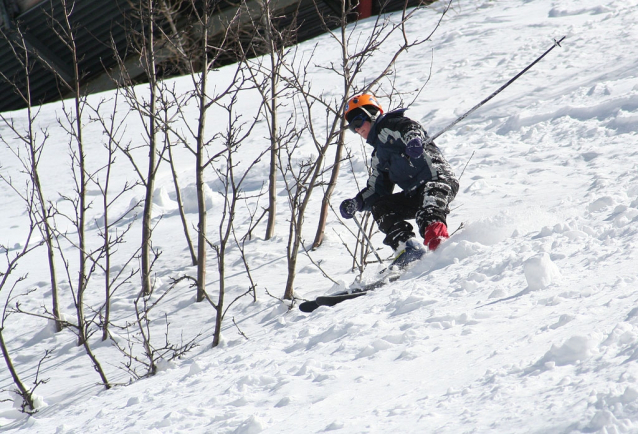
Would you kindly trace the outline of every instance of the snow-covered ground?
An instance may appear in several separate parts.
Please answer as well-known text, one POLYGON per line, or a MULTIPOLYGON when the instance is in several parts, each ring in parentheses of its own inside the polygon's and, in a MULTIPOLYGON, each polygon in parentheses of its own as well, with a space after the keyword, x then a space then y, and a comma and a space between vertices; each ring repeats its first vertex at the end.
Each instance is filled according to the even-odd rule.
MULTIPOLYGON (((564 36, 564 43, 469 119, 436 140, 459 175, 467 164, 448 224, 453 231, 463 222, 465 227, 394 283, 367 296, 308 314, 287 307, 264 292, 282 296, 285 283, 286 205, 280 195, 278 237, 265 243, 259 236, 246 245, 251 268, 259 286, 257 303, 243 297, 227 314, 221 346, 211 349, 214 313, 209 304, 194 302, 194 290, 186 285, 176 288, 159 308, 171 323, 171 330, 189 340, 200 332, 199 347, 177 362, 163 364, 158 375, 105 391, 72 332, 54 334, 46 322, 23 315, 10 316, 4 332, 17 369, 29 384, 46 349, 53 351, 39 375, 50 380, 36 389, 42 408, 30 418, 14 409, 11 399, 12 378, 1 363, 0 431, 38 433, 307 433, 328 431, 342 433, 638 433, 638 37, 638 1, 550 0, 456 1, 430 42, 413 49, 398 61, 396 87, 413 91, 432 70, 431 80, 407 113, 435 133, 491 93, 564 36)), ((157 202, 157 215, 164 214, 155 233, 155 246, 164 251, 155 268, 163 282, 193 270, 181 232, 169 170, 164 166, 157 185, 166 192, 157 202)), ((48 126, 52 137, 44 171, 50 173, 46 186, 52 196, 71 187, 65 137, 55 123, 61 105, 43 106, 39 124, 48 126)), ((328 224, 324 246, 311 254, 333 278, 347 283, 355 280, 341 238, 354 242, 334 216, 328 224)), ((23 204, 10 189, 1 187, 0 243, 12 247, 25 241, 23 204)), ((25 311, 50 303, 44 256, 35 255, 15 272, 30 273, 21 287, 38 289, 22 301, 25 311)), ((332 291, 332 284, 302 255, 296 285, 297 296, 309 298, 332 291)), ((95 335, 91 342, 113 382, 128 381, 112 348, 95 335)), ((444 4, 434 4, 408 23, 408 36, 430 33, 444 4)), ((136 284, 115 294, 114 309, 117 322, 132 318, 136 284)), ((246 289, 242 265, 234 248, 228 270, 230 299, 246 289)), ((333 204, 356 194, 352 173, 343 170, 333 204)), ((327 62, 333 41, 325 35, 300 47, 308 52, 319 42, 318 63, 327 62)), ((0 149, 0 171, 18 177, 16 160, 5 147, 0 149)), ((316 84, 338 90, 340 81, 319 68, 316 84)), ((267 173, 265 163, 253 175, 250 188, 258 190, 267 173)), ((193 184, 192 166, 180 167, 180 178, 185 188, 193 184)), ((305 225, 305 240, 313 238, 317 223, 310 215, 305 225)), ((62 310, 72 318, 73 304, 67 293, 62 310)), ((359 182, 366 180, 364 164, 354 164, 359 182)), ((213 293, 217 284, 211 261, 208 286, 213 293)), ((140 136, 133 119, 128 133, 133 140, 140 136)), ((17 123, 24 122, 25 112, 10 113, 17 123)), ((353 150, 360 149, 358 137, 348 135, 353 150)), ((93 135, 90 147, 100 149, 100 135, 93 135)), ((371 20, 361 23, 356 31, 369 32, 371 20)), ((248 211, 239 209, 238 222, 248 221, 248 211)), ((254 137, 266 137, 265 125, 260 126, 254 137)), ((373 244, 382 247, 382 234, 375 234, 373 244)), ((178 86, 189 87, 189 79, 175 81, 178 86)), ((213 196, 211 215, 221 201, 213 196)), ((371 265, 365 274, 369 279, 377 271, 371 265)), ((316 193, 312 207, 318 208, 321 195, 316 193)), ((8 138, 8 129, 0 125, 0 134, 8 138)), ((211 175, 211 190, 219 188, 211 175)))

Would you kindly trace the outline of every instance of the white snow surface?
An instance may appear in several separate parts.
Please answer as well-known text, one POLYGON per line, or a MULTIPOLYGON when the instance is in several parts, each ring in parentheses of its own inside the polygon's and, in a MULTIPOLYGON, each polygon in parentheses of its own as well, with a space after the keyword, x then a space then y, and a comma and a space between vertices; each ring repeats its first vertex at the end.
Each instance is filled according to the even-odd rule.
MULTIPOLYGON (((245 248, 258 286, 257 302, 244 296, 226 314, 222 345, 211 348, 215 312, 208 303, 196 303, 194 289, 185 284, 172 291, 155 319, 164 328, 166 314, 175 339, 199 336, 197 348, 179 360, 162 364, 158 375, 105 390, 72 332, 54 333, 45 320, 14 314, 6 322, 5 335, 19 374, 30 385, 45 350, 52 350, 39 375, 49 381, 37 388, 39 412, 29 417, 14 409, 11 376, 0 362, 0 431, 34 433, 390 433, 638 433, 638 0, 462 0, 455 3, 431 41, 405 53, 397 63, 396 87, 414 91, 431 71, 430 81, 407 113, 434 134, 486 97, 564 36, 564 42, 521 78, 437 142, 462 180, 448 220, 450 230, 465 225, 436 251, 425 256, 398 281, 367 296, 305 314, 265 294, 282 297, 286 279, 287 205, 280 194, 277 237, 264 242, 262 225, 245 248)), ((157 182, 155 247, 164 252, 156 264, 156 286, 166 285, 171 277, 194 272, 185 244, 169 169, 164 165, 157 182)), ((44 106, 37 121, 51 133, 43 165, 51 198, 72 187, 66 137, 56 122, 62 106, 56 103, 44 106)), ((310 254, 332 278, 347 284, 356 278, 341 239, 354 243, 349 231, 332 214, 323 246, 310 254)), ((20 199, 5 186, 0 189, 0 242, 15 249, 22 245, 27 224, 20 199)), ((23 309, 35 311, 50 303, 46 262, 42 252, 21 263, 16 273, 29 274, 19 288, 37 290, 21 300, 23 309)), ((335 291, 333 285, 302 253, 295 288, 299 297, 310 298, 335 291)), ((90 341, 112 382, 128 382, 116 351, 96 333, 90 341)), ((343 169, 332 205, 356 194, 355 177, 360 185, 367 179, 364 164, 354 164, 355 173, 343 169)), ((244 292, 248 285, 235 247, 228 263, 227 301, 244 292)), ((410 37, 426 34, 435 26, 444 3, 421 10, 406 28, 410 37)), ((132 319, 137 283, 118 290, 113 301, 114 321, 132 319)), ((186 157, 179 173, 191 222, 195 222, 192 163, 186 157)), ((318 43, 317 64, 327 64, 337 47, 326 34, 299 47, 307 53, 318 43)), ((340 79, 317 67, 312 79, 339 99, 340 79)), ((210 175, 207 203, 211 216, 221 207, 220 184, 210 175)), ((19 166, 5 146, 0 149, 1 170, 19 178, 19 166)), ((266 162, 256 168, 245 188, 258 192, 267 176, 266 162)), ((261 123, 246 157, 266 147, 266 125, 261 123)), ((316 229, 315 212, 311 212, 305 222, 305 240, 310 244, 316 229)), ((141 140, 140 125, 130 116, 126 133, 133 140, 141 140)), ((141 189, 122 200, 121 214, 142 198, 141 189)), ((213 295, 218 285, 211 253, 208 288, 213 295)), ((62 308, 69 319, 75 316, 67 288, 62 308)), ((374 23, 371 18, 350 29, 365 35, 374 23)), ((88 146, 101 150, 101 133, 88 138, 88 146)), ((349 133, 348 140, 353 152, 361 150, 360 139, 349 133)), ((248 210, 239 208, 236 221, 249 225, 248 210)), ((211 73, 221 83, 232 67, 211 73)), ((188 78, 172 80, 179 89, 191 86, 188 78)), ((6 114, 24 124, 25 111, 6 114)), ((96 290, 86 295, 97 304, 103 294, 96 290)), ((372 280, 378 266, 370 265, 364 276, 372 280)), ((322 194, 317 191, 310 206, 318 209, 322 194)), ((375 233, 372 242, 382 248, 383 234, 375 233)), ((97 238, 96 226, 90 226, 87 236, 97 238)), ((383 68, 385 51, 373 65, 383 68)), ((120 183, 134 174, 120 171, 120 183)), ((134 249, 136 234, 123 249, 134 249)), ((379 72, 370 65, 369 78, 379 72)))

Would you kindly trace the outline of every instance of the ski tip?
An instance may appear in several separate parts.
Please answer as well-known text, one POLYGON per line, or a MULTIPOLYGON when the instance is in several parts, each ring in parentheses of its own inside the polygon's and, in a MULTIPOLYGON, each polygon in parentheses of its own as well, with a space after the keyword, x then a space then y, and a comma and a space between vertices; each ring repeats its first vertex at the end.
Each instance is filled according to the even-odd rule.
POLYGON ((317 309, 319 306, 315 300, 311 300, 313 301, 306 301, 299 304, 299 310, 306 313, 310 313, 317 309))

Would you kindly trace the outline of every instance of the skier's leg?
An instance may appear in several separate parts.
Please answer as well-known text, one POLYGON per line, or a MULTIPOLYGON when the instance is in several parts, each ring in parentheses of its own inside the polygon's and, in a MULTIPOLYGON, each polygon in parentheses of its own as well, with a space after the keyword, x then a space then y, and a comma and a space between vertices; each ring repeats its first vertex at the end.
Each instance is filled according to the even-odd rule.
POLYGON ((423 191, 421 207, 416 213, 416 220, 420 233, 424 239, 424 244, 431 250, 435 250, 441 242, 443 240, 449 237, 447 230, 446 218, 450 211, 449 204, 454 198, 458 190, 458 182, 454 179, 442 181, 434 181, 426 183, 423 191))
POLYGON ((372 214, 379 228, 386 236, 383 243, 396 250, 400 244, 415 236, 412 225, 404 220, 414 218, 418 209, 413 198, 411 199, 402 192, 382 197, 377 200, 371 207, 372 214))

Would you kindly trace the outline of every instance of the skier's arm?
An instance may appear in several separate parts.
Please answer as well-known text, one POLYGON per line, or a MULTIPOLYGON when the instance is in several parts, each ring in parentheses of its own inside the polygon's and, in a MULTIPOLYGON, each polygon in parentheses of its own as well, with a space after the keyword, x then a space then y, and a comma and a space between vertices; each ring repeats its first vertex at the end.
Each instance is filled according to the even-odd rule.
POLYGON ((409 143, 411 140, 418 139, 424 143, 429 137, 425 129, 417 122, 408 118, 402 118, 398 125, 397 124, 397 129, 401 135, 402 139, 405 144, 409 143))
POLYGON ((426 143, 428 136, 426 132, 419 123, 405 118, 405 121, 400 123, 400 130, 402 139, 406 147, 405 153, 411 158, 417 158, 421 157, 424 151, 423 143, 426 143))
POLYGON ((363 210, 368 211, 370 210, 373 203, 379 198, 386 195, 392 194, 395 185, 389 178, 387 172, 379 170, 379 161, 375 154, 372 155, 372 172, 367 182, 367 186, 357 195, 361 200, 363 204, 363 210))

